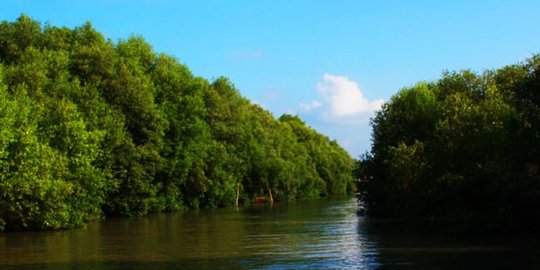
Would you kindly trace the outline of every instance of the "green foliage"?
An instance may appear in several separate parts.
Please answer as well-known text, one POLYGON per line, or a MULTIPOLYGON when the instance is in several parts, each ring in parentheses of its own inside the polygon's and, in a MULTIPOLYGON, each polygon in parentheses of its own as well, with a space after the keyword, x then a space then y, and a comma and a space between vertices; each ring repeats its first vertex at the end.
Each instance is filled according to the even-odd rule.
POLYGON ((155 53, 142 37, 132 37, 114 43, 106 39, 88 23, 73 29, 42 25, 23 14, 16 22, 0 22, 0 230, 44 230, 70 228, 84 225, 87 221, 109 215, 135 216, 162 211, 177 211, 185 208, 214 207, 235 205, 238 190, 240 204, 248 204, 257 197, 271 192, 275 200, 283 200, 345 193, 354 191, 352 175, 353 161, 341 147, 307 126, 297 117, 286 115, 277 120, 267 111, 243 98, 228 79, 220 78, 212 82, 193 76, 187 67, 168 55, 155 53))
POLYGON ((388 102, 373 120, 373 148, 371 153, 365 156, 356 169, 357 176, 361 179, 359 187, 366 200, 371 214, 407 217, 441 218, 455 221, 464 229, 492 229, 497 230, 509 228, 513 225, 540 224, 540 181, 538 147, 540 141, 538 105, 540 61, 537 55, 524 63, 477 75, 469 71, 445 73, 441 79, 433 83, 423 83, 401 91, 388 102))

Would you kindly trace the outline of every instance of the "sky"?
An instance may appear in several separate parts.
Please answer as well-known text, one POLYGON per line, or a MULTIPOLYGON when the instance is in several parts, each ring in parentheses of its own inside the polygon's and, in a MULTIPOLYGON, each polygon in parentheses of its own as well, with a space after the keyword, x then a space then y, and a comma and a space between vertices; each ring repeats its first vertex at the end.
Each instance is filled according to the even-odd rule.
POLYGON ((116 41, 135 35, 144 37, 153 47, 155 51, 171 55, 190 68, 194 75, 211 80, 224 76, 230 79, 243 96, 269 110, 277 117, 285 113, 298 115, 310 126, 339 143, 355 158, 371 149, 369 120, 380 107, 402 88, 411 86, 420 81, 432 81, 438 79, 445 70, 470 70, 478 72, 520 62, 540 51, 540 0, 449 0, 445 1, 411 0, 335 0, 331 1, 305 0, 242 1, 234 0, 193 1, 155 0, 91 0, 86 1, 4 0, 0 12, 0 20, 14 21, 22 12, 38 21, 56 26, 76 27, 88 21, 107 38, 116 41))

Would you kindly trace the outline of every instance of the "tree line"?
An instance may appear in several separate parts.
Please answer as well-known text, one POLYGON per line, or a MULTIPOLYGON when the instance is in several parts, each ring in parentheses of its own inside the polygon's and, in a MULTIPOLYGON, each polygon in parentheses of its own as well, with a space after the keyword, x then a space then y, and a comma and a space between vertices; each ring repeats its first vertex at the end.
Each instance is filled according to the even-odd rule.
POLYGON ((388 101, 372 120, 372 150, 362 157, 356 169, 360 191, 371 215, 410 218, 424 218, 450 221, 459 230, 509 230, 518 228, 533 228, 540 223, 540 57, 536 55, 521 63, 479 73, 466 70, 458 72, 445 72, 438 81, 424 82, 402 89, 388 101))
POLYGON ((15 22, 0 22, 0 230, 45 230, 78 227, 91 220, 113 215, 136 216, 154 212, 175 211, 187 208, 216 207, 250 203, 256 196, 265 195, 277 200, 317 197, 350 192, 356 188, 351 174, 355 161, 338 144, 312 129, 296 116, 284 115, 277 120, 271 113, 243 97, 227 78, 210 81, 193 75, 188 68, 169 55, 155 52, 143 38, 135 36, 114 42, 105 38, 88 23, 73 29, 42 24, 22 14, 15 22))

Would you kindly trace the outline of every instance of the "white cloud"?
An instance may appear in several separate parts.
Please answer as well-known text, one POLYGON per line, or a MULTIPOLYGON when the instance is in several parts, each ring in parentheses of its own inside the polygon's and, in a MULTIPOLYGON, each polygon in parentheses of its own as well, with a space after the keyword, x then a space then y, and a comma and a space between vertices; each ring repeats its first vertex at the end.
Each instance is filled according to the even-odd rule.
POLYGON ((325 73, 316 88, 323 101, 313 101, 307 104, 302 102, 299 106, 301 112, 308 113, 316 109, 320 110, 323 119, 330 122, 350 124, 353 123, 366 123, 376 110, 380 109, 384 101, 381 99, 371 101, 366 98, 356 82, 344 76, 333 75, 325 73))
POLYGON ((323 77, 321 82, 317 83, 317 90, 323 97, 329 108, 329 116, 338 118, 366 113, 370 113, 381 108, 381 107, 384 102, 382 99, 371 101, 365 98, 357 83, 344 76, 333 75, 326 73, 323 77))
POLYGON ((302 112, 306 112, 306 113, 318 108, 322 106, 322 103, 318 101, 312 101, 312 102, 308 104, 302 103, 300 103, 300 109, 302 112))

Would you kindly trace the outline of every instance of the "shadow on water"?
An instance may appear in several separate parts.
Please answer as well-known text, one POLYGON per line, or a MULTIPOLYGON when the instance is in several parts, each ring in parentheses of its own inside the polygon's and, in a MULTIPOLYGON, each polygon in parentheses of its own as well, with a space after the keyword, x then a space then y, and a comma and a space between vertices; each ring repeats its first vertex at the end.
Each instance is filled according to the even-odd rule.
POLYGON ((378 256, 379 269, 540 269, 540 235, 526 235, 522 234, 510 235, 463 235, 459 236, 446 233, 445 224, 421 223, 412 224, 395 220, 383 220, 360 218, 358 230, 359 237, 363 235, 371 235, 369 240, 377 244, 376 248, 378 256))
POLYGON ((184 213, 162 214, 141 218, 117 218, 90 224, 84 229, 60 232, 0 233, 0 269, 194 269, 480 269, 506 269, 510 268, 531 269, 540 269, 540 236, 505 237, 477 237, 455 238, 423 230, 420 226, 413 227, 397 221, 377 220, 356 216, 356 201, 350 198, 340 199, 317 200, 278 204, 272 207, 265 205, 241 208, 217 209, 189 211, 184 213))

